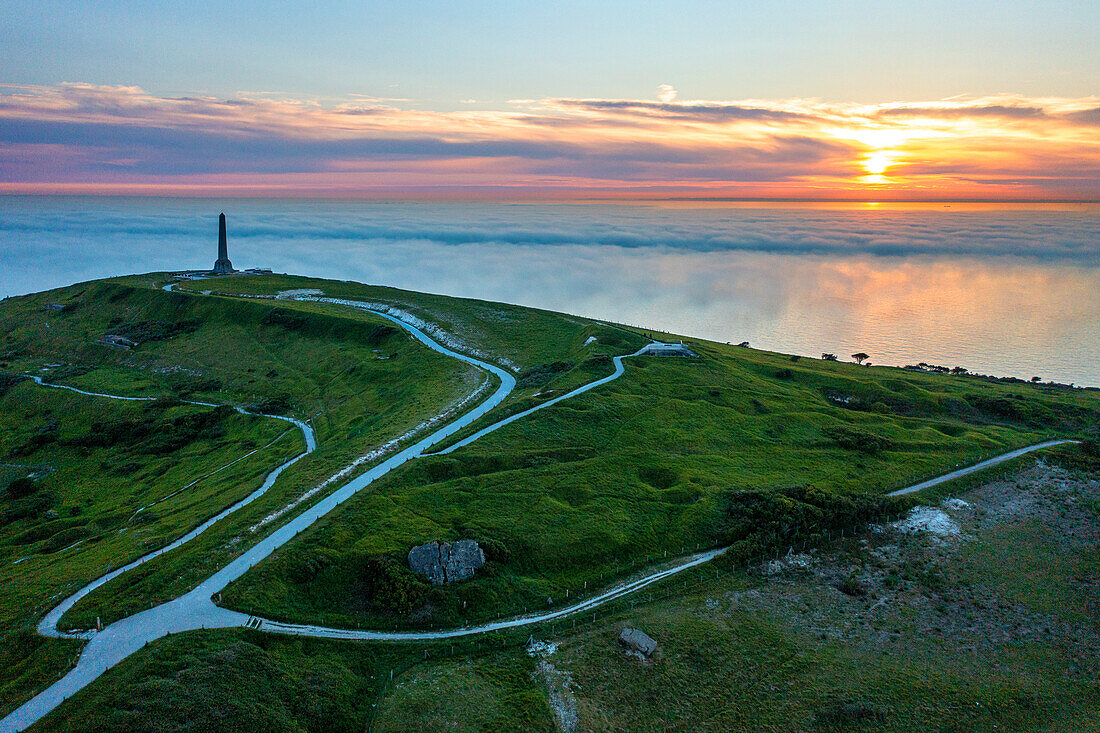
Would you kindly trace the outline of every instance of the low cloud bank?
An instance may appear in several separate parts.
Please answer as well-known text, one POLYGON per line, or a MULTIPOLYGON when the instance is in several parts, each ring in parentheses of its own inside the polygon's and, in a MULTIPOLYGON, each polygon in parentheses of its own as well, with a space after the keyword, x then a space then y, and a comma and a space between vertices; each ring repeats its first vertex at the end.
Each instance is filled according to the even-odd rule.
POLYGON ((826 209, 787 207, 620 204, 458 204, 297 201, 244 201, 68 199, 26 199, 15 199, 0 216, 4 232, 1 246, 15 246, 23 238, 96 242, 127 248, 132 243, 178 238, 201 247, 216 229, 217 208, 228 207, 231 240, 239 247, 256 245, 264 250, 298 249, 305 240, 327 248, 343 240, 350 243, 430 242, 444 245, 493 244, 505 246, 600 246, 700 252, 745 251, 795 255, 903 257, 919 256, 1014 257, 1094 266, 1100 263, 1100 208, 1087 206, 1046 209, 1042 207, 877 209, 858 208, 826 209))

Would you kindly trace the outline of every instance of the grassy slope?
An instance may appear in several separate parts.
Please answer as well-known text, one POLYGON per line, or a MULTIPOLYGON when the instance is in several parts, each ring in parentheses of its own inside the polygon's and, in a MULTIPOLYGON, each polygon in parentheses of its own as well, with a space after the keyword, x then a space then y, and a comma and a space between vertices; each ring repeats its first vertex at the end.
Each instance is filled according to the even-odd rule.
POLYGON ((47 473, 35 482, 38 490, 33 498, 49 497, 50 508, 15 513, 21 502, 9 497, 4 502, 6 520, 0 530, 0 627, 34 623, 49 607, 57 594, 80 587, 100 575, 170 541, 254 489, 275 460, 301 451, 304 445, 297 431, 287 432, 285 423, 232 412, 176 450, 166 450, 148 440, 131 444, 87 447, 75 443, 94 434, 91 425, 154 420, 163 436, 166 422, 186 416, 216 414, 213 409, 186 405, 165 408, 153 403, 111 402, 35 385, 27 380, 0 397, 0 455, 8 456, 25 446, 53 419, 58 423, 56 440, 28 453, 19 452, 9 463, 32 467, 24 470, 47 473), (187 484, 260 448, 264 449, 182 491, 187 484))
MULTIPOLYGON (((1100 731, 1094 711, 1100 699, 1096 684, 1097 588, 1100 570, 1096 530, 1081 532, 1081 497, 1049 484, 1039 489, 1044 520, 1007 518, 986 527, 985 508, 968 521, 969 538, 953 550, 915 538, 898 549, 897 538, 870 532, 826 549, 827 563, 841 573, 877 565, 868 545, 899 554, 883 584, 865 598, 847 596, 815 576, 794 571, 769 578, 758 573, 702 573, 682 592, 676 580, 654 590, 659 599, 611 614, 606 621, 534 633, 559 645, 550 660, 559 681, 568 674, 579 730, 944 731, 1100 731), (661 642, 659 654, 646 666, 623 654, 615 639, 623 624, 643 629, 661 642)), ((449 712, 449 729, 476 728, 478 711, 439 702, 425 682, 443 679, 452 687, 478 683, 479 660, 445 660, 412 668, 379 709, 380 728, 411 731, 416 725, 406 710, 442 707, 449 712)), ((504 697, 505 689, 481 691, 483 697, 504 697)), ((1094 502, 1100 472, 1095 472, 1091 489, 1094 502)))
MULTIPOLYGON (((623 604, 598 620, 532 630, 535 638, 554 641, 559 649, 549 660, 560 674, 570 675, 579 730, 950 731, 1097 731, 1095 660, 1018 630, 1002 639, 979 630, 1012 619, 987 600, 991 595, 1042 614, 1061 607, 1073 623, 1086 623, 1074 611, 1095 599, 1095 537, 1086 567, 1076 553, 1048 552, 1065 532, 1057 523, 1038 527, 1027 521, 980 533, 932 573, 906 560, 901 575, 908 588, 869 630, 859 623, 876 599, 850 598, 798 574, 773 579, 743 572, 697 573, 685 592, 674 582, 651 589, 658 601, 623 604), (962 618, 978 621, 979 631, 964 631, 964 645, 947 626, 916 633, 903 598, 968 596, 977 582, 985 603, 961 605, 962 618), (661 642, 659 656, 647 667, 624 655, 614 639, 624 623, 645 629, 661 642), (1016 561, 1035 552, 1037 542, 1048 551, 1040 584, 1032 579, 1033 567, 1016 561), (804 614, 821 615, 826 636, 798 621, 804 614), (979 653, 968 647, 984 638, 979 653), (781 602, 800 595, 803 602, 781 602)), ((43 722, 43 730, 198 730, 352 730, 413 731, 456 730, 553 730, 545 680, 523 649, 529 630, 523 630, 502 650, 499 639, 482 638, 476 651, 468 640, 452 659, 449 644, 429 646, 427 662, 421 646, 377 645, 285 638, 242 631, 192 633, 175 637, 130 659, 43 722)), ((835 565, 867 562, 867 550, 855 537, 833 552, 835 565)), ((927 546, 915 541, 905 552, 917 561, 927 546)))
MULTIPOLYGON (((392 477, 255 574, 271 584, 258 596, 264 611, 350 623, 403 621, 374 608, 362 592, 362 562, 388 552, 400 557, 411 543, 430 537, 474 536, 491 544, 496 565, 483 577, 429 600, 427 620, 461 617, 456 603, 472 599, 471 615, 489 614, 619 570, 625 556, 641 561, 656 550, 706 539, 721 514, 722 494, 732 487, 787 486, 807 481, 846 491, 872 491, 938 471, 954 462, 1032 439, 1038 431, 1071 432, 1082 426, 1081 409, 1095 409, 1096 396, 807 360, 698 342, 704 361, 635 360, 626 377, 598 392, 516 424, 453 457, 425 460, 392 477), (890 438, 892 445, 875 455, 840 448, 830 427, 890 438), (318 600, 302 603, 303 589, 318 600)), ((7 329, 2 368, 25 371, 59 359, 78 366, 61 369, 63 381, 114 391, 153 393, 208 388, 198 394, 242 403, 274 398, 302 417, 321 409, 317 432, 347 451, 306 466, 290 486, 196 543, 191 552, 128 577, 98 598, 118 614, 131 613, 151 598, 172 595, 229 557, 250 524, 355 452, 340 436, 369 441, 392 435, 393 412, 406 424, 478 382, 389 334, 379 348, 368 330, 383 324, 370 315, 337 307, 203 298, 160 293, 152 276, 123 279, 140 290, 93 284, 7 302, 0 311, 7 329), (128 321, 198 319, 199 330, 128 352, 113 352, 89 343, 116 319, 128 321), (267 320, 271 307, 293 308, 310 320, 303 330, 267 320), (43 301, 80 302, 78 309, 58 315, 40 310, 43 301), (404 381, 420 365, 429 375, 404 381), (174 366, 201 373, 180 377, 174 366)), ((275 277, 212 281, 194 286, 276 290, 317 285, 335 297, 387 300, 441 324, 479 350, 500 352, 536 379, 516 395, 516 403, 588 380, 611 366, 588 355, 632 352, 641 341, 618 329, 545 312, 354 285, 275 277), (539 367, 560 361, 578 365, 560 372, 539 367)), ((100 608, 92 604, 75 616, 86 624, 100 608)), ((256 588, 250 575, 243 596, 256 588)))
MULTIPOLYGON (((379 286, 285 275, 269 276, 206 280, 180 284, 180 289, 227 294, 240 293, 270 295, 293 289, 320 289, 328 297, 389 304, 436 325, 462 342, 483 352, 489 360, 521 370, 560 360, 580 360, 601 353, 624 353, 621 347, 628 341, 632 352, 646 341, 622 329, 602 325, 592 320, 544 310, 493 302, 421 293, 379 286), (600 339, 588 348, 583 345, 591 335, 600 339)), ((152 286, 164 280, 153 278, 145 281, 152 286)))
MULTIPOLYGON (((0 309, 0 372, 39 373, 56 382, 109 393, 139 395, 181 395, 217 402, 252 405, 313 420, 320 446, 316 452, 284 473, 266 496, 181 550, 161 557, 92 594, 63 619, 63 624, 79 628, 126 615, 184 590, 262 535, 249 527, 365 452, 398 435, 472 392, 483 378, 479 372, 428 351, 382 319, 362 313, 351 319, 308 313, 288 319, 271 316, 285 311, 272 302, 234 302, 98 281, 4 301, 0 309), (122 352, 94 343, 106 331, 158 324, 183 324, 174 335, 122 352), (43 310, 48 301, 71 306, 61 314, 43 310)), ((0 530, 0 553, 7 557, 0 575, 32 580, 4 583, 0 601, 0 626, 7 640, 21 626, 36 621, 52 599, 115 566, 164 543, 258 486, 269 468, 301 450, 303 440, 296 428, 273 446, 156 508, 157 521, 128 527, 129 515, 148 498, 160 498, 285 431, 286 422, 232 416, 225 437, 217 446, 199 442, 171 455, 128 455, 125 451, 100 449, 81 456, 52 444, 28 456, 11 457, 8 452, 59 415, 61 437, 87 431, 93 422, 134 418, 149 405, 82 396, 27 384, 12 386, 0 420, 5 420, 1 457, 7 462, 40 466, 55 471, 58 519, 48 520, 44 505, 33 515, 0 530), (67 537, 90 540, 61 554, 47 554, 67 547, 67 537)), ((69 644, 23 640, 5 662, 5 707, 27 687, 6 688, 16 676, 35 684, 51 675, 35 668, 34 658, 68 664, 70 652, 44 650, 69 644)), ((0 476, 5 482, 18 477, 22 469, 6 466, 0 476)), ((173 414, 208 408, 174 408, 173 414)))
MULTIPOLYGON (((393 474, 253 571, 225 594, 233 607, 280 618, 343 625, 450 625, 543 606, 584 586, 602 583, 665 552, 674 554, 723 539, 725 502, 731 490, 813 485, 827 492, 878 494, 1047 436, 1079 431, 1097 423, 1098 394, 818 361, 696 341, 702 360, 642 357, 627 361, 627 374, 607 386, 513 424, 452 455, 422 459, 393 474), (409 547, 430 539, 476 538, 488 547, 492 565, 475 580, 430 592, 407 574, 391 583, 409 547), (852 448, 866 439, 887 441, 880 450, 852 448), (378 560, 393 557, 390 569, 380 573, 378 560)), ((537 389, 545 390, 607 374, 584 361, 537 389)))
POLYGON ((95 685, 48 717, 39 727, 45 731, 247 731, 364 731, 373 714, 373 706, 391 667, 407 664, 407 653, 370 649, 361 645, 288 639, 242 631, 179 634, 139 653, 102 677, 95 685))
POLYGON ((6 477, 0 488, 24 475, 37 475, 34 494, 18 499, 0 491, 3 520, 0 533, 0 710, 23 698, 68 667, 80 643, 39 637, 32 629, 36 622, 61 595, 187 531, 197 522, 243 496, 278 457, 302 450, 300 435, 285 432, 284 424, 234 413, 219 420, 200 436, 175 450, 144 451, 144 445, 85 448, 64 443, 88 437, 92 423, 154 419, 160 423, 215 411, 191 406, 162 407, 143 403, 115 403, 33 385, 28 379, 0 396, 0 456, 5 456, 6 477), (24 447, 56 420, 56 441, 9 459, 10 451, 24 447), (165 500, 160 500, 196 479, 258 448, 259 452, 165 500), (136 510, 155 502, 155 506, 135 515, 136 510))

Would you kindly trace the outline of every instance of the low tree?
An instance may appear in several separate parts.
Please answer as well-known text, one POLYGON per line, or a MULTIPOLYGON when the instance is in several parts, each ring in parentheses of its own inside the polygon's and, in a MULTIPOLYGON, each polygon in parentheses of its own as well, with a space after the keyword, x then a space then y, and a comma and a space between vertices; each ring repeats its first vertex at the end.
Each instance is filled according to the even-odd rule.
POLYGON ((1033 383, 1037 383, 1041 381, 1041 377, 1037 376, 1033 376, 1030 381, 1033 383))
POLYGON ((858 363, 856 364, 861 364, 870 357, 868 354, 861 352, 856 352, 858 353, 852 354, 852 358, 858 363))
POLYGON ((838 357, 835 354, 826 352, 827 353, 822 353, 821 359, 825 361, 838 361, 838 357))
POLYGON ((955 366, 951 371, 952 374, 957 375, 964 375, 968 373, 967 369, 959 366, 955 366))

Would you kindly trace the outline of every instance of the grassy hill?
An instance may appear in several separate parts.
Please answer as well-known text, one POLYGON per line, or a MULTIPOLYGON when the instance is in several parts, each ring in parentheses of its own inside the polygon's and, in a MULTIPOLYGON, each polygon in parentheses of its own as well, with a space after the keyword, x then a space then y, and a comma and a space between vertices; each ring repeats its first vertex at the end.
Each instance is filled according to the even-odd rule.
MULTIPOLYGON (((53 603, 98 576, 168 542, 258 487, 271 467, 303 450, 300 432, 283 422, 177 403, 183 397, 305 418, 315 427, 319 448, 282 475, 267 495, 186 546, 112 582, 86 598, 63 619, 63 625, 86 629, 100 618, 104 623, 175 596, 278 525, 253 528, 366 452, 410 430, 475 391, 484 378, 480 372, 431 352, 383 319, 358 312, 351 318, 282 309, 273 303, 229 301, 100 281, 2 301, 0 310, 0 518, 0 631, 6 640, 32 626, 53 603), (37 386, 21 373, 95 392, 164 398, 156 402, 123 402, 37 386), (258 447, 259 452, 179 493, 182 487, 258 447), (129 350, 98 343, 106 335, 121 335, 139 344, 129 350), (36 477, 27 489, 6 490, 31 475, 36 477), (138 509, 173 494, 142 513, 138 509)), ((55 644, 24 635, 11 649, 55 644)), ((8 658, 5 668, 12 673, 25 657, 8 658)), ((68 666, 70 655, 57 653, 58 663, 68 666)))
MULTIPOLYGON (((185 396, 309 419, 316 430, 319 450, 283 474, 267 495, 186 546, 113 581, 79 603, 62 621, 75 628, 113 620, 180 594, 277 525, 264 523, 349 463, 491 385, 478 370, 428 350, 384 318, 339 304, 275 299, 284 290, 317 289, 327 297, 376 303, 428 326, 446 344, 514 371, 519 385, 509 400, 463 434, 611 372, 611 356, 632 353, 647 340, 643 331, 535 309, 350 283, 278 275, 196 281, 165 293, 166 276, 156 273, 84 284, 0 302, 0 428, 0 495, 5 522, 0 528, 2 663, 0 690, 7 708, 71 663, 72 643, 36 638, 28 628, 54 600, 106 569, 164 543, 255 487, 268 466, 300 449, 300 436, 282 423, 178 403, 185 396), (19 373, 100 392, 162 397, 154 403, 120 403, 39 387, 19 373), (260 452, 162 502, 179 488, 257 447, 260 452), (107 335, 138 343, 124 350, 99 343, 107 335), (154 501, 150 513, 134 522, 134 511, 154 501)), ((423 457, 389 473, 227 588, 223 605, 268 617, 352 627, 440 627, 555 606, 693 549, 734 543, 722 572, 776 548, 823 542, 824 531, 850 530, 905 506, 883 499, 885 492, 1046 437, 1095 437, 1100 423, 1100 392, 823 361, 689 339, 699 358, 632 357, 622 378, 509 425, 452 454, 423 457), (480 541, 490 560, 473 580, 434 588, 404 565, 408 548, 431 539, 480 541)), ((474 721, 383 684, 378 675, 423 661, 419 650, 281 640, 245 631, 189 634, 128 661, 54 717, 60 727, 144 728, 151 719, 196 720, 218 704, 232 720, 257 719, 272 729, 316 728, 336 706, 348 728, 362 728, 378 711, 360 704, 373 696, 394 694, 377 723, 385 729, 407 729, 410 709, 444 720, 474 721), (143 679, 148 691, 119 718, 86 713, 88 704, 107 715, 143 679), (315 653, 332 662, 331 675, 306 662, 315 653), (248 689, 239 700, 224 685, 235 678, 248 689), (303 705, 275 705, 283 695, 301 695, 303 705), (196 684, 164 686, 166 676, 196 684)), ((424 678, 485 703, 467 707, 481 725, 499 729, 552 727, 545 691, 532 684, 535 661, 514 649, 487 653, 473 650, 459 668, 414 665, 406 681, 424 678)), ((695 639, 676 652, 694 656, 727 633, 655 609, 654 620, 695 639)), ((570 657, 599 690, 607 686, 579 640, 570 657)), ((625 721, 617 700, 595 696, 610 728, 625 721)), ((663 683, 673 692, 688 679, 663 683)))
MULTIPOLYGON (((746 550, 771 541, 739 518, 749 502, 781 495, 791 506, 767 509, 789 513, 808 532, 831 512, 881 512, 884 492, 1046 437, 1082 434, 1100 425, 1100 395, 1094 392, 807 359, 696 340, 691 342, 701 359, 634 357, 621 379, 510 425, 451 455, 425 458, 391 474, 265 562, 224 594, 232 607, 281 619, 344 626, 447 626, 545 607, 591 587, 600 587, 655 559, 718 543, 745 542, 746 550), (479 577, 455 586, 433 589, 403 567, 409 547, 430 540, 476 539, 486 547, 492 562, 479 577), (806 500, 806 495, 852 497, 841 502, 806 500)), ((609 353, 631 353, 638 344, 627 329, 599 327, 624 336, 615 348, 584 357, 587 329, 566 321, 558 329, 574 336, 549 339, 561 349, 525 356, 517 345, 509 351, 528 364, 535 358, 548 360, 524 370, 514 400, 455 437, 611 371, 609 353)), ((292 287, 313 287, 343 298, 400 304, 407 309, 441 308, 441 297, 295 278, 244 278, 221 283, 232 292, 271 292, 292 287)), ((456 300, 447 321, 463 331, 472 346, 486 351, 498 348, 504 334, 492 328, 491 304, 456 300)))

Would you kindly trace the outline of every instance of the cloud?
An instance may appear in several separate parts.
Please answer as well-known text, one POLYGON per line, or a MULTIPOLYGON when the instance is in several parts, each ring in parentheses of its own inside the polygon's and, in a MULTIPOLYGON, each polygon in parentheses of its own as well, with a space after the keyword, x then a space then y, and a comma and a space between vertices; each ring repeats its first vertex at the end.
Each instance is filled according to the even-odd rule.
POLYGON ((873 105, 829 103, 812 100, 679 100, 672 85, 660 85, 658 100, 569 98, 517 101, 505 110, 466 108, 449 112, 405 108, 399 100, 363 97, 332 104, 262 93, 225 98, 199 96, 159 97, 136 87, 65 84, 56 86, 9 85, 0 88, 0 191, 235 190, 390 194, 437 191, 449 195, 669 196, 674 195, 818 198, 1100 198, 1100 142, 1094 133, 1100 114, 1098 99, 1033 99, 1011 96, 873 105))

